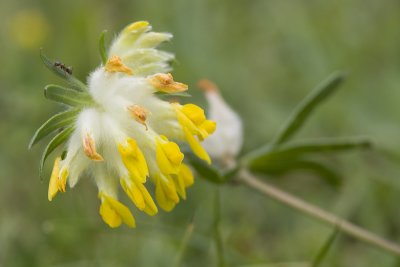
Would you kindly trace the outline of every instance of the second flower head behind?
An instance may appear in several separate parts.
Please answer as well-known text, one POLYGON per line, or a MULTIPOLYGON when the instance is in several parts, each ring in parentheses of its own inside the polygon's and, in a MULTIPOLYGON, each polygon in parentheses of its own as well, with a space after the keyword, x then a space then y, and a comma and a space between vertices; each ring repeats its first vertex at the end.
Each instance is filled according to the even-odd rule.
POLYGON ((165 101, 156 96, 156 92, 171 93, 183 92, 188 89, 187 85, 175 81, 171 75, 169 62, 174 58, 172 54, 156 49, 159 44, 172 38, 172 34, 152 32, 148 22, 140 21, 126 27, 113 42, 108 52, 109 57, 106 62, 90 74, 88 81, 88 92, 95 105, 81 109, 75 121, 72 134, 66 144, 66 157, 56 157, 49 185, 48 197, 50 202, 60 190, 64 193, 66 182, 73 188, 82 176, 92 176, 98 187, 100 204, 100 215, 110 227, 118 227, 122 222, 131 227, 135 227, 135 221, 130 209, 118 200, 118 192, 121 187, 137 208, 150 215, 156 214, 159 207, 169 212, 180 200, 186 198, 186 188, 193 183, 193 176, 190 169, 184 162, 184 156, 178 144, 187 143, 198 157, 210 164, 210 158, 200 143, 215 131, 216 125, 214 121, 207 120, 203 110, 198 106, 191 104, 182 105, 165 101), (155 202, 147 186, 148 178, 155 186, 155 202))

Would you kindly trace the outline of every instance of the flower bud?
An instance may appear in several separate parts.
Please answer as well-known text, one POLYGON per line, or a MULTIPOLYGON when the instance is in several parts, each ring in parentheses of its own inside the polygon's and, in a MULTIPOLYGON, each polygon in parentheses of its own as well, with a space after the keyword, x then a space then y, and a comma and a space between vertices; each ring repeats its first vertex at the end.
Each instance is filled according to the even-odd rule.
POLYGON ((214 134, 204 141, 202 145, 212 158, 217 159, 222 164, 227 167, 232 167, 235 163, 235 159, 241 149, 243 140, 243 134, 242 121, 238 115, 225 101, 219 92, 217 86, 212 82, 208 80, 202 80, 198 82, 198 87, 203 90, 209 105, 208 112, 208 117, 212 120, 216 122, 218 126, 215 131, 214 134))

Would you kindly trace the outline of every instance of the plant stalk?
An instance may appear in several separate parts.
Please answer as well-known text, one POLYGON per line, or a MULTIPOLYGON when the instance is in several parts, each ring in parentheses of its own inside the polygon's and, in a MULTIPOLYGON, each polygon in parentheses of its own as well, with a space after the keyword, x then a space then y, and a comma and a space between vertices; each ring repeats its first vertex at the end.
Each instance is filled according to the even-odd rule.
POLYGON ((393 242, 389 241, 354 224, 307 202, 287 192, 281 190, 270 184, 260 180, 257 178, 246 169, 241 169, 237 175, 237 181, 261 193, 262 194, 288 206, 293 209, 308 215, 313 218, 337 228, 343 232, 360 240, 394 254, 400 257, 400 246, 393 242))

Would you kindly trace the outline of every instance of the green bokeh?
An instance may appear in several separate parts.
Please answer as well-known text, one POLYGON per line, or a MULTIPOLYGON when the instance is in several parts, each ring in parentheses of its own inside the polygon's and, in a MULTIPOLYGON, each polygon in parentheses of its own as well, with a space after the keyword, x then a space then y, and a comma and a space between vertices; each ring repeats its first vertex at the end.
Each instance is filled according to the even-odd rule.
MULTIPOLYGON (((38 48, 43 47, 48 55, 74 67, 74 74, 83 80, 100 62, 97 46, 98 37, 103 29, 108 29, 108 42, 125 24, 142 19, 150 21, 156 31, 167 31, 174 34, 174 40, 163 48, 175 53, 174 78, 189 84, 194 102, 204 105, 205 101, 195 85, 200 78, 209 78, 217 83, 226 99, 242 117, 245 127, 244 151, 248 151, 272 138, 292 109, 317 83, 336 70, 345 70, 349 76, 342 89, 314 115, 298 138, 329 137, 355 135, 370 136, 378 145, 395 150, 399 149, 400 93, 400 2, 396 0, 338 0, 334 1, 278 0, 221 0, 77 1, 0 1, 0 47, 2 52, 0 74, 0 266, 172 266, 179 252, 180 242, 192 217, 195 229, 183 259, 183 266, 216 266, 216 256, 212 234, 214 185, 198 179, 189 192, 189 199, 181 202, 173 212, 150 217, 134 212, 139 226, 133 230, 124 227, 114 230, 107 228, 98 214, 97 189, 89 179, 83 180, 73 189, 49 203, 47 199, 47 181, 41 183, 38 176, 38 163, 44 143, 28 151, 27 146, 34 131, 48 116, 62 108, 43 98, 43 86, 60 81, 42 66, 38 48), (32 35, 27 44, 24 35, 32 35), (35 27, 43 27, 42 35, 35 27)), ((223 186, 222 191, 222 235, 225 245, 225 256, 228 266, 272 266, 278 262, 307 262, 313 258, 333 230, 305 216, 239 186, 223 186)), ((281 187, 390 239, 400 241, 400 216, 398 212, 400 167, 372 153, 356 153, 330 159, 345 177, 344 184, 340 189, 333 189, 316 178, 304 174, 273 180, 281 187)), ((399 266, 398 260, 391 255, 341 234, 328 255, 324 266, 399 266)), ((48 163, 46 173, 51 171, 48 163)))

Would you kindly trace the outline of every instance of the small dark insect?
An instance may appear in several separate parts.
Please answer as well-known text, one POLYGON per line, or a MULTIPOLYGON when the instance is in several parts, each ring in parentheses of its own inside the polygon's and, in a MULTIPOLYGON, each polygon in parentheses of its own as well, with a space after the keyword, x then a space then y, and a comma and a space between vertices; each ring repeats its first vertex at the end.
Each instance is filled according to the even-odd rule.
POLYGON ((70 66, 68 67, 64 65, 66 64, 63 64, 63 63, 59 61, 55 61, 54 64, 55 67, 59 67, 61 69, 65 72, 71 75, 72 75, 72 67, 70 66))

